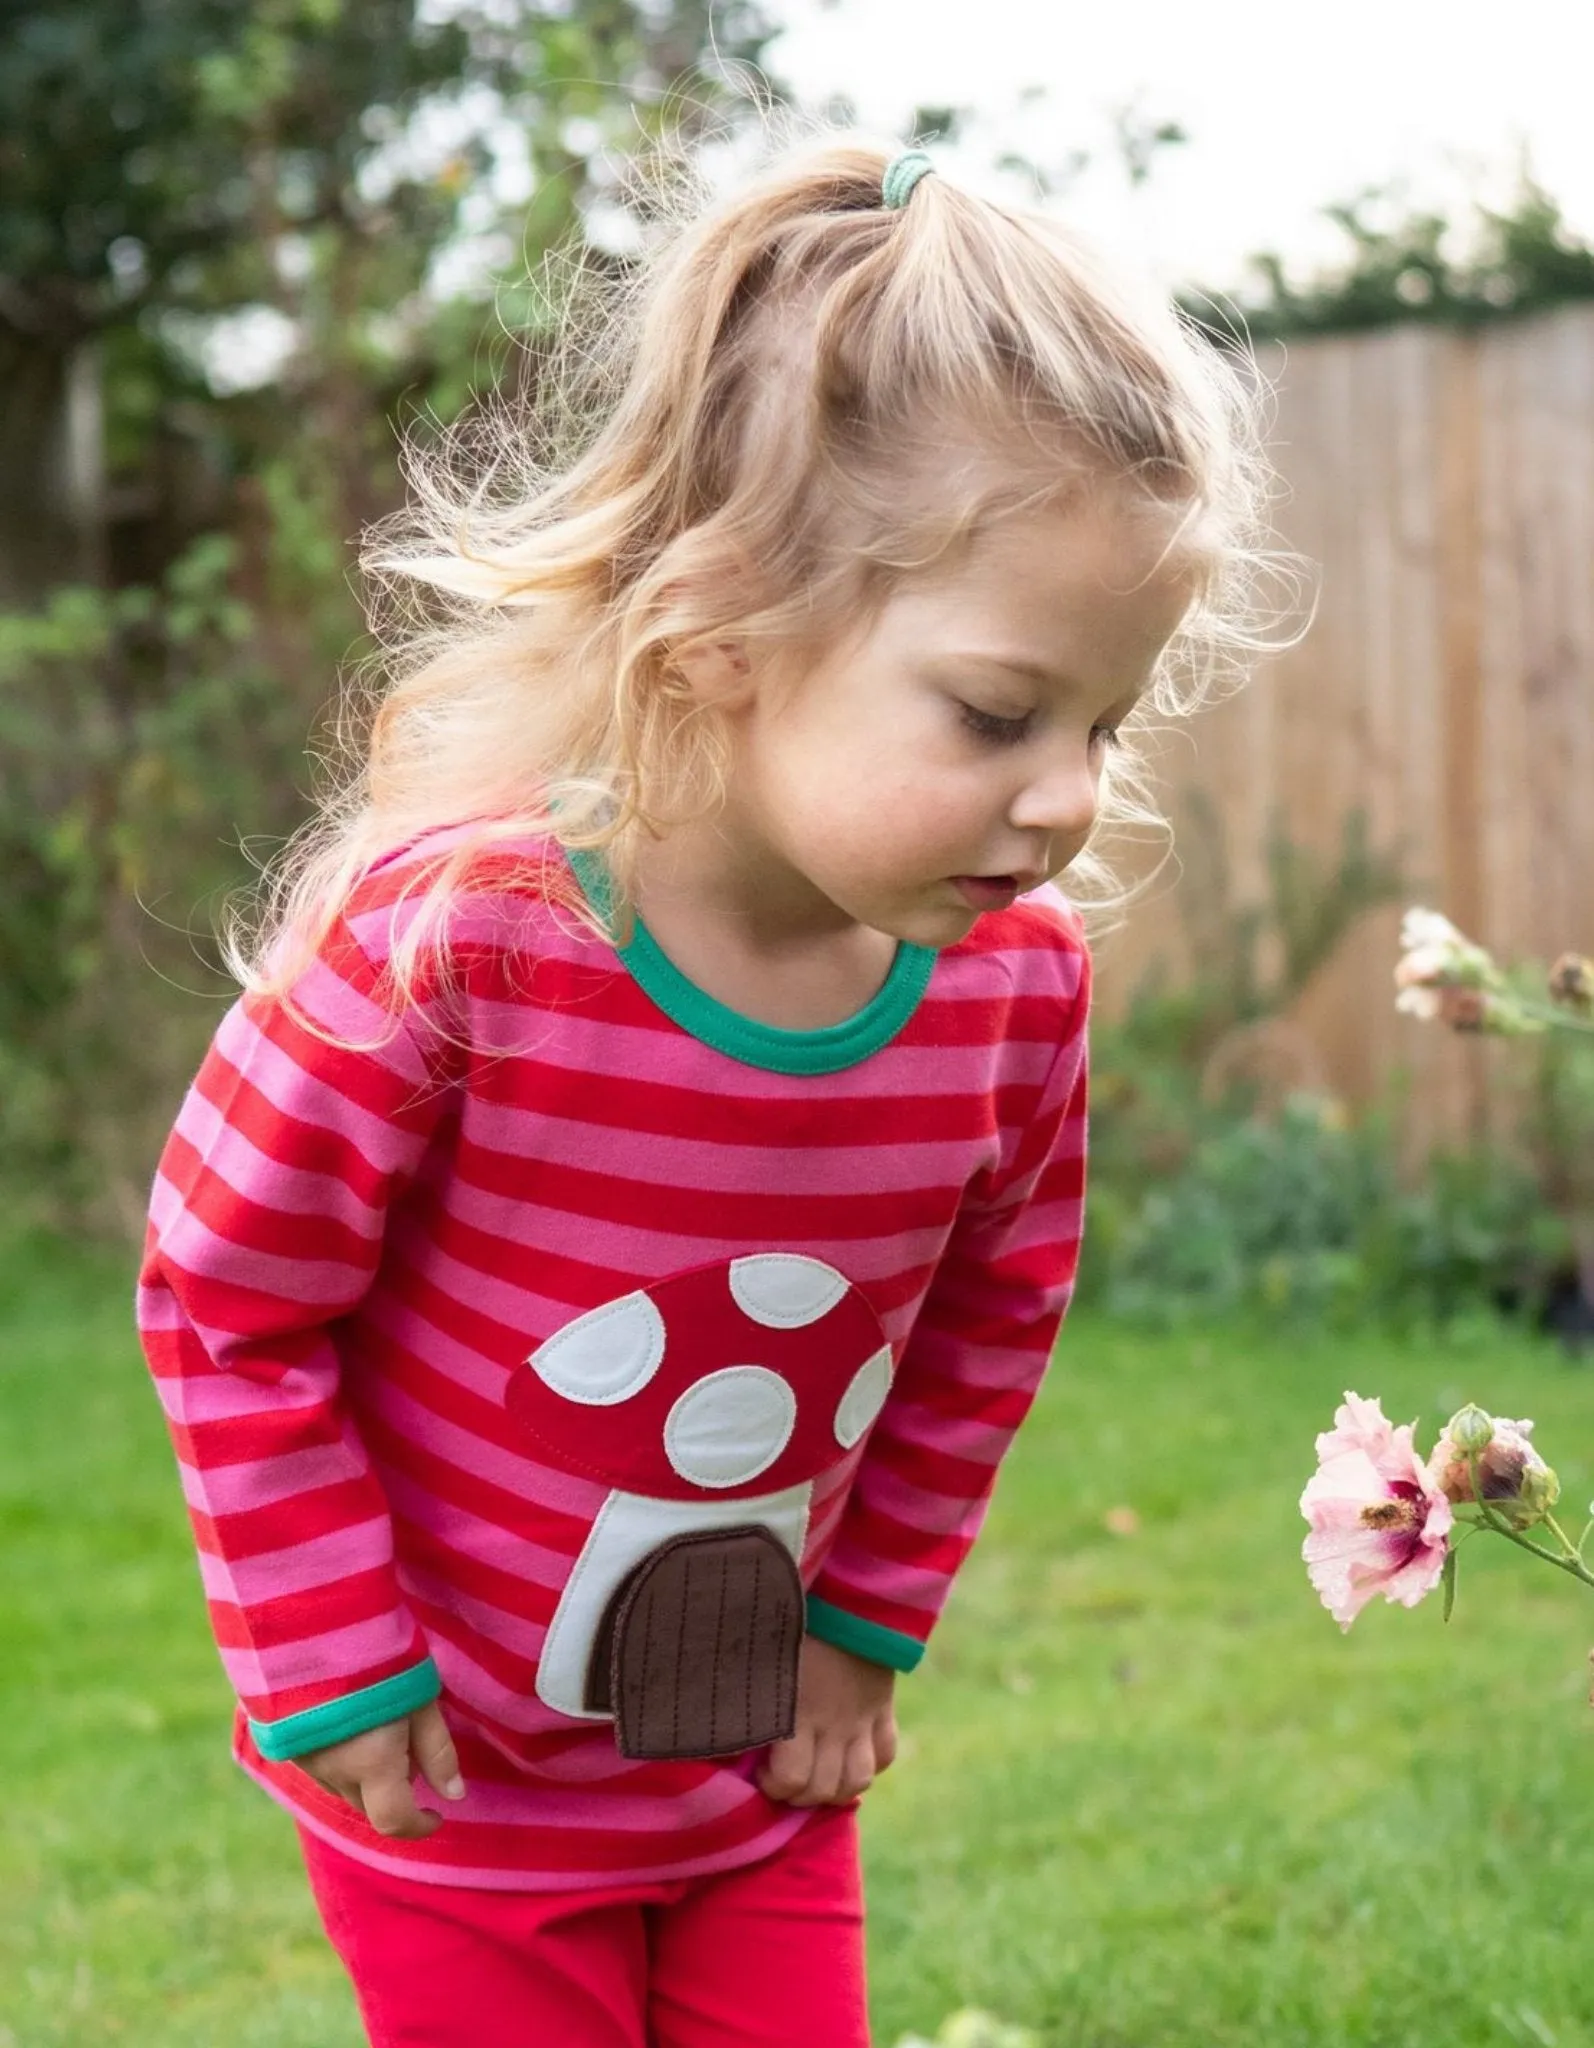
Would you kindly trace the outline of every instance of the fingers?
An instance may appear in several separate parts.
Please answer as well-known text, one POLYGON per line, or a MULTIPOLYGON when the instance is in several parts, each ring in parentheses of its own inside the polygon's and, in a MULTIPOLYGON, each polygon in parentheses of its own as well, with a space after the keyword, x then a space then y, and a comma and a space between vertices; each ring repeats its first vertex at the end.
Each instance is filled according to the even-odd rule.
POLYGON ((840 1799, 846 1752, 835 1740, 820 1739, 815 1742, 813 1759, 807 1783, 799 1794, 787 1802, 795 1806, 810 1807, 835 1803, 840 1799))
POLYGON ((796 1804, 807 1787, 813 1763, 814 1738, 812 1730, 800 1724, 793 1737, 771 1744, 766 1763, 758 1775, 759 1787, 769 1799, 796 1804))
POLYGON ((837 1799, 843 1801, 859 1797, 872 1785, 877 1772, 876 1750, 872 1732, 866 1731, 848 1744, 841 1770, 837 1799))
POLYGON ((816 1734, 800 1727, 791 1739, 771 1746, 769 1760, 757 1780, 766 1797, 797 1807, 847 1804, 861 1796, 895 1754, 894 1729, 887 1755, 882 1759, 879 1752, 880 1739, 876 1731, 867 1729, 847 1739, 834 1735, 816 1734))
POLYGON ((454 1744, 440 1708, 434 1700, 410 1716, 410 1742, 413 1759, 426 1781, 440 1796, 450 1800, 463 1799, 466 1788, 460 1772, 454 1744))
POLYGON ((397 1838, 424 1839, 441 1826, 441 1817, 417 1806, 411 1782, 414 1769, 421 1767, 428 1783, 447 1797, 459 1796, 448 1788, 459 1779, 457 1760, 441 1714, 434 1705, 404 1720, 390 1723, 297 1759, 301 1767, 318 1782, 365 1816, 377 1833, 397 1838), (434 1777, 421 1760, 421 1747, 438 1775, 434 1777))
POLYGON ((358 1784, 360 1803, 371 1826, 381 1835, 405 1839, 425 1839, 441 1825, 441 1817, 417 1807, 412 1790, 406 1761, 397 1768, 387 1765, 366 1775, 358 1784))

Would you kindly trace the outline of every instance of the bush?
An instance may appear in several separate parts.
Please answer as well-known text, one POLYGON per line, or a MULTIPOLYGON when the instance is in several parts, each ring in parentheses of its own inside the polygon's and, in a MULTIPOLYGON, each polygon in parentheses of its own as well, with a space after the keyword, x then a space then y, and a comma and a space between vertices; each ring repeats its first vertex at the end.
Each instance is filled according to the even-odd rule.
POLYGON ((1532 1173, 1486 1153, 1441 1155, 1415 1190, 1400 1186, 1393 1133, 1382 1116, 1352 1124, 1334 1100, 1302 1094, 1290 1097, 1276 1119, 1247 1118, 1199 1142, 1183 1168, 1146 1194, 1107 1234, 1095 1291, 1110 1310, 1163 1328, 1191 1319, 1256 1312, 1271 1317, 1346 1324, 1373 1316, 1402 1327, 1488 1308, 1537 1314, 1570 1250, 1566 1225, 1543 1205, 1532 1173))
POLYGON ((108 591, 63 585, 33 614, 0 613, 0 855, 9 885, 0 897, 0 1172, 12 1220, 109 1233, 137 1232, 157 1146, 205 1040, 235 990, 219 969, 207 913, 248 875, 239 828, 284 833, 300 820, 306 706, 261 659, 266 626, 234 592, 236 547, 226 536, 206 535, 170 566, 159 585, 108 591))
POLYGON ((1580 1217, 1594 1216, 1594 1066, 1585 1046, 1533 1041, 1540 1063, 1524 1072, 1508 1139, 1498 1147, 1432 1157, 1415 1185, 1400 1165, 1398 1100, 1355 1118, 1330 1092, 1313 1044, 1289 1019, 1296 999, 1368 908, 1406 895, 1398 849, 1373 848, 1361 813, 1347 815, 1336 860, 1325 861, 1294 845, 1276 821, 1266 850, 1267 895, 1258 903, 1236 901, 1221 821, 1210 805, 1187 802, 1182 836, 1189 879, 1181 896, 1193 973, 1176 986, 1160 962, 1140 981, 1122 1015, 1094 1034, 1091 1182, 1081 1296, 1125 1318, 1158 1325, 1248 1313, 1338 1325, 1373 1316, 1398 1324, 1445 1320, 1481 1309, 1544 1317, 1578 1261, 1580 1217))
POLYGON ((1464 329, 1594 297, 1594 248, 1566 221, 1554 196, 1525 174, 1505 208, 1475 205, 1455 221, 1404 201, 1397 187, 1372 187, 1351 201, 1323 209, 1345 238, 1344 259, 1303 281, 1291 277, 1277 252, 1260 252, 1250 260, 1251 282, 1236 295, 1188 293, 1186 308, 1215 333, 1256 339, 1360 330, 1414 320, 1464 329))

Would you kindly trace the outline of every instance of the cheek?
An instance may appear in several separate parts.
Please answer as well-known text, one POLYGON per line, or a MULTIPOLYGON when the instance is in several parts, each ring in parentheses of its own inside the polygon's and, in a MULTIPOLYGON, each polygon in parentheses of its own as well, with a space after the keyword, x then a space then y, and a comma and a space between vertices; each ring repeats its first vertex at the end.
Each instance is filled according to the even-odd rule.
POLYGON ((786 770, 803 783, 809 801, 832 816, 850 810, 866 811, 878 803, 896 801, 927 781, 922 763, 923 745, 906 720, 869 716, 869 707, 840 710, 836 715, 792 735, 786 758, 786 770))
POLYGON ((797 707, 787 722, 770 727, 769 794, 804 838, 808 856, 824 859, 824 849, 864 868, 894 868, 923 854, 932 868, 941 864, 935 848, 964 841, 991 809, 990 774, 973 769, 939 706, 909 693, 862 688, 797 707))
POLYGON ((867 876, 883 883, 907 868, 913 868, 946 824, 932 790, 890 753, 874 747, 831 756, 808 782, 801 800, 801 830, 807 856, 818 868, 835 868, 860 880, 867 876))
POLYGON ((870 785, 850 807, 848 818, 835 835, 859 867, 877 873, 883 882, 914 882, 946 872, 960 872, 971 864, 972 850, 983 843, 989 828, 988 806, 972 799, 966 789, 949 778, 927 776, 888 762, 875 765, 870 785))
POLYGON ((826 790, 826 800, 833 811, 845 808, 850 814, 849 835, 858 840, 902 836, 905 829, 918 833, 933 831, 944 810, 957 807, 944 775, 936 774, 904 744, 883 738, 879 743, 856 751, 846 763, 836 762, 826 790))

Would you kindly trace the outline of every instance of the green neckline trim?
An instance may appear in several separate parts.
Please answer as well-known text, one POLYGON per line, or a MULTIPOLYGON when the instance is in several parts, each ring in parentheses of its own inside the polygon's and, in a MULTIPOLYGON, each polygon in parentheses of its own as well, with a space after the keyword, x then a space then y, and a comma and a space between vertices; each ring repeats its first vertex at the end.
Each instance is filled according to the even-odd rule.
POLYGON ((915 1638, 861 1618, 810 1594, 806 1601, 807 1633, 864 1659, 904 1673, 913 1671, 922 1659, 926 1646, 915 1638))
MULTIPOLYGON (((884 985, 864 1008, 838 1024, 805 1031, 789 1030, 741 1015, 698 987, 668 958, 639 917, 634 917, 632 936, 617 952, 624 967, 657 1006, 693 1037, 743 1064, 788 1074, 814 1075, 835 1072, 862 1062, 891 1041, 909 1021, 924 994, 937 959, 936 949, 901 941, 884 985)), ((608 875, 600 856, 590 849, 565 849, 567 858, 589 902, 607 920, 613 908, 608 875)))
POLYGON ((429 1655, 419 1665, 356 1691, 268 1724, 249 1718, 250 1733, 261 1755, 272 1761, 285 1761, 404 1717, 438 1697, 442 1690, 441 1677, 429 1655))

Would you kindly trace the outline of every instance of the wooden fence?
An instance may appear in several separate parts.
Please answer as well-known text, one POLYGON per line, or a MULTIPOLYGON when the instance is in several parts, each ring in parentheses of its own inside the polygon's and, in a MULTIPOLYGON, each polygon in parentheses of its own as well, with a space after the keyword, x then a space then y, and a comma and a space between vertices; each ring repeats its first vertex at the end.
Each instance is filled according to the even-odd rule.
MULTIPOLYGON (((1551 956, 1569 946, 1594 954, 1594 307, 1579 306, 1466 334, 1413 326, 1293 344, 1266 363, 1279 392, 1272 453, 1289 491, 1278 518, 1285 541, 1319 566, 1318 618, 1299 648, 1266 664, 1247 690, 1197 720, 1164 760, 1163 791, 1176 815, 1182 790, 1202 789, 1223 815, 1238 893, 1261 897, 1265 835, 1275 811, 1300 843, 1331 853, 1348 809, 1364 806, 1375 843, 1405 841, 1412 899, 1441 910, 1503 956, 1551 956)), ((1394 1013, 1392 985, 1400 909, 1369 914, 1302 998, 1294 1015, 1301 1065, 1350 1102, 1366 1102, 1398 1067, 1411 1072, 1407 1138, 1416 1152, 1487 1129, 1505 1047, 1468 1043, 1394 1013)), ((1103 1006, 1114 1009, 1154 955, 1182 958, 1179 888, 1170 868, 1123 932, 1103 939, 1099 957, 1103 1006)))

